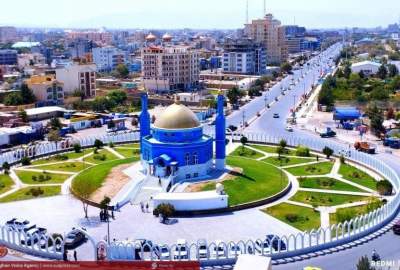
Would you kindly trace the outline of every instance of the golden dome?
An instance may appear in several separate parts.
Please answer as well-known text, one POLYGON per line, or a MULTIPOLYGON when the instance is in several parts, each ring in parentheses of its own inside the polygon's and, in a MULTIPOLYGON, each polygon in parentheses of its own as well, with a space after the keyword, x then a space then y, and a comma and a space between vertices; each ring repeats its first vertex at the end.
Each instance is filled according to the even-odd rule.
POLYGON ((189 108, 182 104, 174 103, 166 108, 162 113, 156 120, 154 124, 155 128, 168 129, 185 129, 199 127, 200 123, 196 115, 189 108))
POLYGON ((157 38, 154 34, 150 33, 148 33, 150 34, 146 36, 146 41, 154 42, 157 38))
POLYGON ((167 34, 164 34, 162 38, 164 42, 170 42, 172 40, 172 36, 170 34, 166 33, 167 34))

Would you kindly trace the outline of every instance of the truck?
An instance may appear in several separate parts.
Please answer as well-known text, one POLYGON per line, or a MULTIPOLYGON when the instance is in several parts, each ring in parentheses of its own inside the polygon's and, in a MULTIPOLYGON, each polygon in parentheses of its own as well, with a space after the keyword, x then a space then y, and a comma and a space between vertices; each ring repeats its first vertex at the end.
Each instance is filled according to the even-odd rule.
POLYGON ((359 141, 355 142, 354 146, 356 150, 362 152, 370 154, 375 154, 376 152, 376 147, 371 144, 367 142, 364 142, 359 141))
POLYGON ((334 137, 336 136, 336 132, 334 131, 329 127, 327 127, 326 130, 322 131, 320 131, 320 134, 319 132, 321 138, 329 138, 334 137))

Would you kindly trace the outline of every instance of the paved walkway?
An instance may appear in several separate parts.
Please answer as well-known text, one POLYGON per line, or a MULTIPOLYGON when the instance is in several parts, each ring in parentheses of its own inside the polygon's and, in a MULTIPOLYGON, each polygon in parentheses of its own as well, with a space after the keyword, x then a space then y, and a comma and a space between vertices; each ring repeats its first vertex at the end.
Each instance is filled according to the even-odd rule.
POLYGON ((116 156, 120 159, 125 159, 125 157, 113 149, 113 148, 107 146, 103 148, 105 149, 116 156))

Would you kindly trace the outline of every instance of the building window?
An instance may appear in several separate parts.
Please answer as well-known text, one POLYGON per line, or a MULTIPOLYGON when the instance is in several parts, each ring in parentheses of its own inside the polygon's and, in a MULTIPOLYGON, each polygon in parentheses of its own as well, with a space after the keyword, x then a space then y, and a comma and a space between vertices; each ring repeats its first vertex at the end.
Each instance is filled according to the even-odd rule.
POLYGON ((52 91, 52 89, 51 88, 47 88, 47 93, 51 93, 52 91))
POLYGON ((190 165, 190 155, 191 154, 187 153, 185 155, 185 164, 186 166, 190 165))
POLYGON ((190 174, 186 174, 186 179, 190 179, 191 177, 191 175, 190 174))
POLYGON ((193 178, 197 178, 199 176, 198 173, 194 173, 193 176, 193 178))
POLYGON ((199 163, 198 156, 197 152, 194 152, 193 155, 193 164, 196 165, 199 163))

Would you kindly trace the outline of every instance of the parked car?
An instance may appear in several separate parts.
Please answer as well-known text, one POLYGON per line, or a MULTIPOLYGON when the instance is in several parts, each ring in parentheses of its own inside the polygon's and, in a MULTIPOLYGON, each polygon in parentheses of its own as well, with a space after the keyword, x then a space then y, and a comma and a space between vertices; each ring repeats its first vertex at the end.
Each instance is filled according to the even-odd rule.
POLYGON ((230 244, 228 251, 229 249, 228 253, 229 251, 229 257, 233 258, 238 256, 243 253, 243 252, 239 245, 233 244, 231 246, 230 244))
POLYGON ((217 240, 213 249, 213 256, 216 257, 221 258, 226 257, 226 251, 225 246, 221 240, 217 240))
POLYGON ((178 239, 177 242, 177 244, 175 248, 174 255, 174 259, 177 260, 185 260, 189 259, 188 253, 187 244, 186 240, 182 239, 178 239))
POLYGON ((27 220, 21 220, 14 218, 6 222, 6 225, 13 229, 13 230, 18 231, 26 231, 31 229, 37 226, 35 225, 28 225, 31 223, 27 220))
POLYGON ((141 247, 139 248, 140 250, 138 251, 141 251, 142 248, 144 252, 150 252, 152 250, 153 246, 153 245, 152 241, 144 239, 136 239, 135 242, 134 240, 136 248, 141 247))
POLYGON ((234 132, 238 129, 237 126, 231 125, 229 125, 228 128, 230 130, 233 132, 234 132))
POLYGON ((397 221, 394 225, 392 229, 393 229, 394 234, 399 235, 400 235, 400 221, 397 221))
POLYGON ((267 235, 266 237, 266 241, 268 241, 271 246, 272 244, 272 248, 275 250, 278 250, 280 245, 280 250, 286 250, 286 244, 279 236, 273 235, 267 235))
POLYGON ((336 136, 336 132, 329 128, 328 127, 325 131, 321 132, 320 133, 320 137, 323 138, 329 138, 334 137, 336 136))
POLYGON ((273 116, 273 118, 280 118, 279 114, 278 113, 274 113, 273 116))
POLYGON ((204 259, 208 258, 208 249, 206 240, 203 239, 198 241, 198 259, 204 259))
POLYGON ((80 246, 88 240, 84 233, 81 232, 76 230, 76 231, 71 232, 66 236, 65 241, 65 246, 64 244, 65 249, 74 249, 80 246))
POLYGON ((293 132, 293 127, 291 126, 286 126, 285 130, 289 132, 293 132))
POLYGON ((159 255, 158 255, 160 260, 171 260, 170 254, 170 250, 169 250, 168 246, 164 245, 160 247, 159 248, 159 255))
POLYGON ((47 232, 47 229, 43 228, 33 228, 25 232, 27 237, 26 238, 26 242, 24 237, 22 237, 21 244, 28 245, 30 245, 35 244, 41 240, 43 234, 44 236, 47 232))
POLYGON ((262 254, 266 254, 270 252, 270 243, 267 241, 263 241, 259 239, 255 241, 255 249, 258 253, 262 254))

